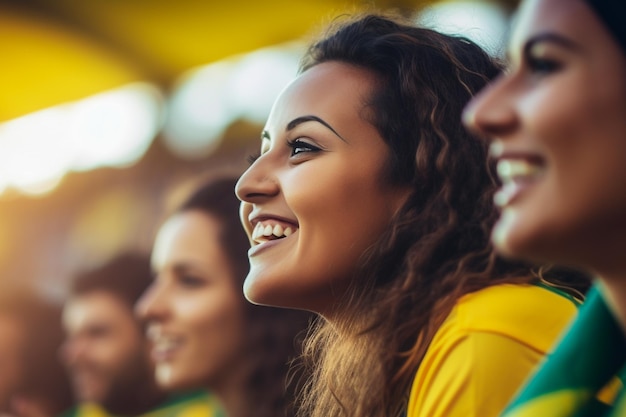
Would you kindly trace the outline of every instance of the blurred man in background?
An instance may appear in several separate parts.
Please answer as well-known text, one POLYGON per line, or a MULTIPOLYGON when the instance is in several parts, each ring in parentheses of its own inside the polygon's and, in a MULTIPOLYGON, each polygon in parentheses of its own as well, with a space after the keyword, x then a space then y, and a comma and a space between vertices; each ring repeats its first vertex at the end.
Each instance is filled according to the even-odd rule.
POLYGON ((211 416, 214 405, 205 394, 188 393, 184 395, 170 396, 157 386, 154 375, 154 368, 149 355, 149 343, 140 324, 133 314, 133 305, 152 281, 149 258, 142 255, 129 254, 119 256, 100 268, 83 273, 75 279, 63 311, 63 323, 66 333, 66 339, 62 352, 62 357, 71 377, 75 395, 82 405, 77 413, 81 416, 102 414, 102 410, 109 414, 123 416, 136 416, 148 413, 152 416, 176 416, 185 411, 185 416, 189 415, 189 408, 198 409, 193 415, 211 416))
POLYGON ((73 402, 69 382, 57 354, 63 335, 60 324, 61 308, 37 294, 32 290, 24 288, 4 287, 0 289, 0 415, 58 416, 66 412, 70 413, 73 402))

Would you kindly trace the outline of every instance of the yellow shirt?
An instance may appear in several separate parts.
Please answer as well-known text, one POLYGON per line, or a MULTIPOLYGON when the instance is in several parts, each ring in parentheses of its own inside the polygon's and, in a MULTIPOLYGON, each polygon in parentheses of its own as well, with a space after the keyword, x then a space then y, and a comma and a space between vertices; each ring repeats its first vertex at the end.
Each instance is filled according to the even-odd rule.
POLYGON ((485 417, 498 416, 514 394, 542 358, 552 347, 576 314, 577 307, 570 299, 542 287, 534 285, 504 284, 490 287, 462 297, 434 337, 416 374, 410 393, 407 417, 485 417))
MULTIPOLYGON (((182 395, 178 395, 173 398, 160 407, 137 417, 223 417, 224 413, 220 411, 220 408, 214 396, 202 391, 182 395)), ((81 404, 72 417, 111 417, 108 413, 96 404, 81 404)))

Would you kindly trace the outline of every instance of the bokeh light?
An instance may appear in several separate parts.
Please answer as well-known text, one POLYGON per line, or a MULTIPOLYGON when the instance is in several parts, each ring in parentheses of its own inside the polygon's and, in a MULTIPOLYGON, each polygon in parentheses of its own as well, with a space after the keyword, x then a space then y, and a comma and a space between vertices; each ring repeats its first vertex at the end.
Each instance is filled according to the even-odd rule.
POLYGON ((219 144, 227 128, 239 118, 254 123, 263 124, 268 115, 273 101, 286 84, 295 77, 303 46, 299 43, 290 43, 285 45, 261 49, 248 54, 238 56, 196 69, 182 76, 170 98, 168 117, 164 129, 164 139, 167 145, 175 154, 187 158, 202 158, 211 153, 219 144))
POLYGON ((508 16, 505 9, 501 4, 495 2, 463 0, 459 1, 438 2, 426 7, 419 15, 417 20, 420 24, 448 34, 465 36, 484 48, 493 56, 503 57, 508 30, 508 16))
POLYGON ((93 169, 104 166, 122 167, 138 160, 145 152, 161 126, 163 99, 158 89, 146 83, 136 83, 92 96, 82 100, 49 108, 0 124, 0 193, 7 188, 11 187, 30 194, 40 194, 51 190, 67 172, 93 169))

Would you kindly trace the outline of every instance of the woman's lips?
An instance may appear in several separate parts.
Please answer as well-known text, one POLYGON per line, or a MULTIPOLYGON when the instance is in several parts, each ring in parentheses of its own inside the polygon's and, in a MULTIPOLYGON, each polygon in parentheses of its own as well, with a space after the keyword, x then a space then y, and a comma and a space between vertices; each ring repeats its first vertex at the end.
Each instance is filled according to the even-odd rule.
POLYGON ((248 252, 249 257, 253 256, 268 248, 275 246, 283 240, 288 238, 298 231, 298 223, 284 218, 266 214, 262 215, 257 214, 249 219, 252 230, 249 236, 252 246, 248 252))
POLYGON ((160 362, 172 360, 178 350, 182 345, 179 340, 166 340, 164 341, 160 341, 155 344, 152 350, 152 357, 156 362, 160 362))
POLYGON ((176 336, 163 334, 156 330, 148 329, 148 336, 152 344, 151 353, 151 358, 156 362, 163 362, 172 360, 176 353, 183 345, 183 338, 176 336))
POLYGON ((530 157, 517 156, 515 157, 502 157, 498 159, 497 166, 497 174, 502 183, 502 187, 494 194, 494 204, 501 209, 514 203, 519 197, 524 192, 542 178, 545 172, 545 165, 542 159, 535 156, 530 157))
POLYGON ((281 238, 275 237, 268 237, 270 238, 263 237, 253 240, 254 244, 248 251, 248 256, 252 257, 266 250, 282 243, 289 240, 299 230, 297 229, 288 235, 283 234, 281 238))

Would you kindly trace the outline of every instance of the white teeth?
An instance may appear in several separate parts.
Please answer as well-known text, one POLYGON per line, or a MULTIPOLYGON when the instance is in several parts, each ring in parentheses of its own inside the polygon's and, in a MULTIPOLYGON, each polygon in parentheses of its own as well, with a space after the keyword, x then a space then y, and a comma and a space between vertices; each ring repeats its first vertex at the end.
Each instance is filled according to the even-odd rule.
POLYGON ((273 235, 278 236, 282 236, 283 234, 283 228, 282 226, 277 224, 278 225, 275 225, 272 231, 273 235))
POLYGON ((279 238, 290 236, 294 231, 294 229, 290 227, 283 227, 282 225, 278 224, 272 226, 271 224, 264 225, 261 223, 257 223, 252 233, 252 239, 258 243, 266 242, 272 236, 279 238))
POLYGON ((166 339, 162 339, 156 340, 154 342, 155 351, 156 350, 160 351, 167 350, 174 348, 179 345, 179 341, 174 339, 168 339, 170 338, 166 339))
POLYGON ((260 223, 258 223, 255 227, 252 233, 252 239, 255 240, 263 236, 263 234, 264 226, 260 223))
POLYGON ((489 155, 493 158, 498 158, 503 154, 504 148, 503 144, 501 142, 493 141, 489 147, 489 155))
POLYGON ((494 194, 493 201, 496 207, 502 208, 508 205, 511 200, 515 195, 518 192, 519 186, 513 182, 508 182, 498 191, 494 194))
POLYGON ((505 193, 499 191, 494 194, 493 199, 494 205, 497 207, 503 207, 507 204, 509 200, 509 196, 505 193))
POLYGON ((517 159, 519 160, 500 160, 497 164, 497 172, 500 179, 504 182, 510 182, 516 179, 532 178, 537 176, 543 172, 543 166, 524 160, 517 159))
POLYGON ((545 166, 540 162, 534 160, 518 158, 512 158, 508 159, 502 159, 497 162, 497 172, 498 176, 502 182, 502 186, 494 195, 493 200, 496 207, 503 208, 509 206, 525 187, 537 181, 543 175, 546 170, 545 166))

